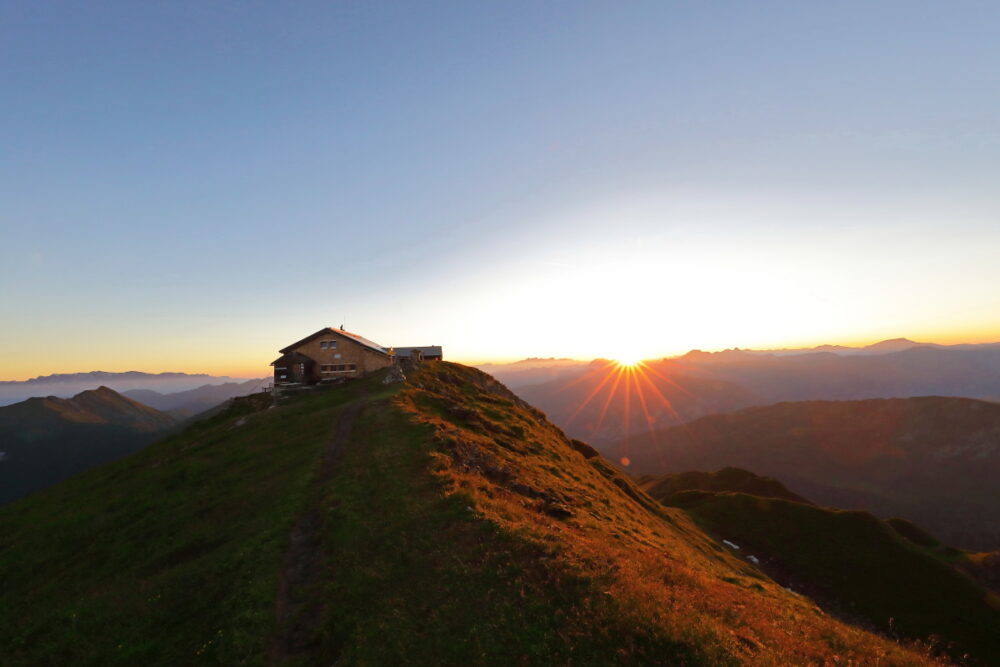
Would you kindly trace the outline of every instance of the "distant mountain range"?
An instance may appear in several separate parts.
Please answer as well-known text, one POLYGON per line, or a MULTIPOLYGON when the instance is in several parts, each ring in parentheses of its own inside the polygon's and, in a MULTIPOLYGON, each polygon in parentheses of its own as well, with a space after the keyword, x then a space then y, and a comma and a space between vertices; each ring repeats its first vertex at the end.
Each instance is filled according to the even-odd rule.
POLYGON ((880 516, 899 516, 915 522, 956 547, 979 550, 1000 550, 1000 506, 997 481, 1000 477, 1000 404, 962 398, 922 397, 902 399, 875 399, 859 401, 816 401, 785 403, 708 416, 669 429, 638 435, 605 450, 613 460, 629 459, 627 469, 638 474, 668 473, 736 466, 779 479, 795 493, 825 505, 869 510, 880 516))
POLYGON ((221 384, 207 384, 193 389, 171 393, 163 393, 149 389, 135 389, 122 392, 126 396, 156 409, 178 417, 189 417, 215 407, 233 397, 245 395, 259 391, 267 379, 253 379, 242 382, 229 382, 221 384))
POLYGON ((828 352, 848 356, 883 354, 902 351, 918 347, 925 347, 950 350, 1000 349, 1000 342, 994 343, 964 344, 945 345, 933 343, 919 342, 906 338, 901 337, 882 341, 864 346, 822 345, 810 348, 791 348, 756 350, 739 350, 756 354, 785 355, 794 355, 821 352, 828 352))
POLYGON ((190 374, 173 372, 154 374, 133 371, 117 373, 96 371, 85 373, 59 374, 42 376, 22 381, 0 381, 0 406, 18 402, 29 398, 45 396, 70 397, 84 391, 104 386, 119 392, 146 389, 162 393, 171 393, 192 390, 209 384, 214 385, 234 382, 239 383, 247 382, 246 378, 235 378, 202 374, 190 374))
POLYGON ((106 387, 83 392, 70 399, 53 397, 35 398, 0 408, 0 503, 8 502, 70 476, 137 451, 165 434, 178 425, 177 419, 119 394, 106 387))
POLYGON ((844 400, 939 395, 989 399, 1000 397, 1000 346, 992 345, 946 347, 942 346, 917 345, 893 351, 864 354, 845 354, 841 352, 815 351, 798 354, 774 354, 736 350, 708 353, 694 351, 678 358, 649 363, 651 368, 662 373, 682 373, 732 382, 755 394, 760 404, 784 401, 815 400, 844 400))
POLYGON ((590 362, 564 358, 528 358, 517 362, 501 364, 493 363, 482 364, 476 367, 494 377, 511 389, 552 381, 584 369, 590 362))
MULTIPOLYGON (((934 347, 949 347, 930 343, 923 343, 904 338, 896 338, 881 341, 873 344, 862 346, 849 346, 825 344, 809 348, 790 348, 755 350, 740 350, 742 351, 760 354, 781 355, 790 355, 814 352, 830 352, 843 355, 859 355, 882 354, 901 351, 915 347, 929 346, 934 347)), ((967 345, 954 347, 968 347, 967 345)))
MULTIPOLYGON (((744 385, 744 389, 755 392, 763 391, 761 402, 770 402, 769 386, 783 380, 791 380, 796 384, 789 392, 803 391, 802 374, 818 373, 820 384, 811 388, 814 392, 831 391, 849 394, 853 391, 868 391, 870 395, 806 396, 783 397, 775 400, 801 400, 805 398, 866 398, 950 393, 946 391, 924 391, 936 380, 958 392, 952 394, 979 398, 1000 396, 1000 343, 942 345, 895 338, 864 346, 822 345, 810 348, 792 348, 756 350, 735 348, 716 352, 691 351, 681 356, 645 361, 647 365, 657 369, 675 366, 689 374, 719 376, 744 385), (891 374, 864 387, 865 379, 886 372, 891 374), (881 357, 870 370, 866 370, 867 360, 854 357, 881 357), (852 387, 846 377, 855 375, 862 386, 852 387), (950 371, 942 375, 934 374, 944 369, 950 371), (887 356, 905 352, 902 357, 887 356), (877 392, 903 392, 883 395, 877 392), (834 377, 821 377, 832 372, 834 377)), ((476 366, 515 390, 577 375, 593 362, 563 358, 530 358, 507 364, 491 363, 476 366)))
POLYGON ((563 359, 533 359, 511 364, 482 366, 570 434, 601 448, 623 438, 689 421, 709 414, 780 402, 811 400, 847 400, 925 396, 955 396, 1000 401, 1000 344, 962 345, 948 346, 925 344, 900 337, 863 347, 825 346, 802 350, 757 351, 734 349, 711 353, 694 350, 680 357, 647 361, 619 380, 618 364, 603 359, 587 363, 563 359))

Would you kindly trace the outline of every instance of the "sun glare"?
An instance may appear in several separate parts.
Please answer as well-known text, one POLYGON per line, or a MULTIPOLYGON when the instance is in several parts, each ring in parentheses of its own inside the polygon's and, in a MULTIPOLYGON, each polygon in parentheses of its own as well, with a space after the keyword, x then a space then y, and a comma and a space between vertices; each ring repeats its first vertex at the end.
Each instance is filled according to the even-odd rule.
POLYGON ((632 367, 638 365, 641 360, 638 354, 634 353, 622 353, 616 356, 615 362, 620 366, 627 367, 632 367))

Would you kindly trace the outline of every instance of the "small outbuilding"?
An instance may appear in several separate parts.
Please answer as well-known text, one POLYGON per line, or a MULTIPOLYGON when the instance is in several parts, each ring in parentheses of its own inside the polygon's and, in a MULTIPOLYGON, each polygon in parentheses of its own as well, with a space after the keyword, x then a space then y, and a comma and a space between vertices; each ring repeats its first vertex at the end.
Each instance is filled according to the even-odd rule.
POLYGON ((442 346, 424 346, 422 347, 396 347, 392 349, 392 352, 397 359, 407 359, 416 352, 418 353, 418 360, 430 361, 443 359, 442 350, 442 346))

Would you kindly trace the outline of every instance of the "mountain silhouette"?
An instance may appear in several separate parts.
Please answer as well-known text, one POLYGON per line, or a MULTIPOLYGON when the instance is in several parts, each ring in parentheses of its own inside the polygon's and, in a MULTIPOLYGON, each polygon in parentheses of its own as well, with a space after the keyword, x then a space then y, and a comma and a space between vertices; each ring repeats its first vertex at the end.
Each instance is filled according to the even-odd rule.
POLYGON ((82 392, 70 399, 53 397, 33 398, 17 404, 0 407, 0 447, 4 453, 0 466, 0 502, 8 502, 77 473, 116 459, 140 449, 176 426, 174 418, 123 396, 106 387, 82 392))

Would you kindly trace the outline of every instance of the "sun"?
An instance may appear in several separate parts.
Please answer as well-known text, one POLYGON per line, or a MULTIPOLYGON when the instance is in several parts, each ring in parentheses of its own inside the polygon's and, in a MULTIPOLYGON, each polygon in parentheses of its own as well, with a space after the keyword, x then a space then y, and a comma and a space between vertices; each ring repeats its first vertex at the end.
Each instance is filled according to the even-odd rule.
POLYGON ((633 367, 637 365, 642 361, 638 353, 630 351, 623 351, 616 355, 615 361, 619 366, 628 367, 633 367))

